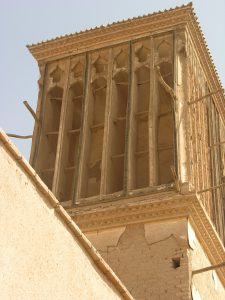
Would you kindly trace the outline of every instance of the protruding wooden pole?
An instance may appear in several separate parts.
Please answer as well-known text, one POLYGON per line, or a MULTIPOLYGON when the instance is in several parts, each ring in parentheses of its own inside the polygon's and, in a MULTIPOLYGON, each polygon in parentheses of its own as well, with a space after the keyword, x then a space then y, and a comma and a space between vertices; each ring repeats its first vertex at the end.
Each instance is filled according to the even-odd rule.
POLYGON ((34 111, 31 107, 27 101, 23 101, 23 103, 29 111, 37 123, 39 123, 39 121, 34 111))
POLYGON ((10 137, 22 139, 27 139, 32 138, 32 135, 20 135, 8 133, 6 134, 10 137))
POLYGON ((219 268, 225 267, 225 262, 222 262, 222 263, 215 265, 214 265, 200 269, 192 271, 192 275, 194 275, 198 274, 212 270, 219 268))

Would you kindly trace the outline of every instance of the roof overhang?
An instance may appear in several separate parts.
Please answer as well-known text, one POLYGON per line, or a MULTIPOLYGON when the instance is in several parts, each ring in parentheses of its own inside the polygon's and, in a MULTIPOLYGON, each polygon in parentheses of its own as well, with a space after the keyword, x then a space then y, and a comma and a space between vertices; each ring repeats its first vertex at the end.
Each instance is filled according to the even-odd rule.
POLYGON ((60 37, 36 44, 30 45, 27 46, 30 52, 39 63, 46 61, 53 60, 68 56, 75 55, 80 53, 118 44, 135 39, 140 38, 168 30, 173 29, 178 26, 187 24, 193 11, 191 2, 189 4, 160 12, 155 13, 118 22, 113 23, 106 26, 102 26, 72 34, 60 37))
MULTIPOLYGON (((223 89, 206 43, 205 39, 198 22, 196 15, 193 10, 192 3, 164 11, 129 19, 125 21, 116 22, 106 26, 102 26, 60 37, 40 43, 26 46, 40 65, 53 60, 56 60, 86 52, 106 47, 120 44, 135 39, 140 39, 144 37, 156 35, 166 31, 171 31, 177 29, 186 28, 192 38, 193 43, 197 52, 203 69, 206 75, 210 91, 215 91, 223 89)), ((213 96, 215 102, 225 124, 225 97, 223 91, 213 96)))

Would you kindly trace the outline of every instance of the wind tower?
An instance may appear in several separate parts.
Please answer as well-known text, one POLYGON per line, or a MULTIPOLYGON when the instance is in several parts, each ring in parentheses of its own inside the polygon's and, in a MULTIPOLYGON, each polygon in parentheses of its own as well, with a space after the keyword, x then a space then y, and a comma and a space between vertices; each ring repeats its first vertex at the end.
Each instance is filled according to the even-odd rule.
POLYGON ((222 88, 191 4, 57 38, 27 47, 38 62, 40 69, 39 92, 37 110, 38 121, 34 129, 30 162, 38 174, 54 194, 136 299, 191 299, 191 294, 194 299, 224 299, 225 270, 219 265, 225 261, 224 195, 225 121, 225 99, 222 88), (209 271, 203 270, 210 265, 209 271))

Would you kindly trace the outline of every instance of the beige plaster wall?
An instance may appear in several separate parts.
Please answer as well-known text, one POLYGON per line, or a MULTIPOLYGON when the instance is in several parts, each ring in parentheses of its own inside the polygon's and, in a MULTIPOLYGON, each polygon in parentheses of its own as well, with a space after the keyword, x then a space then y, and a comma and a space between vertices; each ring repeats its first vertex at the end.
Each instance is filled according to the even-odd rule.
POLYGON ((188 246, 187 239, 187 219, 181 220, 143 224, 128 225, 123 227, 95 232, 90 232, 86 234, 89 239, 98 250, 106 261, 124 283, 135 299, 171 299, 175 300, 190 299, 189 280, 189 274, 187 250, 188 246), (180 261, 180 266, 175 268, 173 260, 180 261))
MULTIPOLYGON (((210 271, 194 275, 192 278, 191 287, 193 300, 221 300, 225 299, 225 290, 215 270, 210 271)), ((211 264, 205 253, 190 224, 188 228, 189 235, 190 251, 189 251, 191 270, 195 270, 211 266, 211 264)))
POLYGON ((0 260, 0 299, 41 300, 96 299, 123 299, 118 292, 101 272, 76 238, 71 233, 66 225, 62 221, 54 209, 47 204, 45 197, 39 191, 21 167, 4 148, 0 141, 0 260))

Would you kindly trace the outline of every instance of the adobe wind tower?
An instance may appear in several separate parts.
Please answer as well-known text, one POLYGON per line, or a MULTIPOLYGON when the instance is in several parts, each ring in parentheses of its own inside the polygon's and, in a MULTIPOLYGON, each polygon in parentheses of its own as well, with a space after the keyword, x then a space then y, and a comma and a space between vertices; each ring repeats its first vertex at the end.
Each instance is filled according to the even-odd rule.
POLYGON ((224 299, 225 269, 213 267, 225 261, 224 243, 225 239, 224 214, 225 183, 224 179, 225 139, 225 96, 191 4, 172 9, 58 38, 28 47, 40 66, 39 93, 37 111, 39 122, 35 124, 30 162, 33 167, 118 276, 136 299, 191 299, 191 294, 194 299, 224 299), (208 273, 201 269, 212 266, 208 273))

